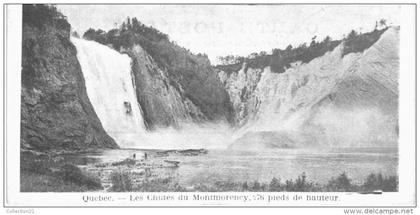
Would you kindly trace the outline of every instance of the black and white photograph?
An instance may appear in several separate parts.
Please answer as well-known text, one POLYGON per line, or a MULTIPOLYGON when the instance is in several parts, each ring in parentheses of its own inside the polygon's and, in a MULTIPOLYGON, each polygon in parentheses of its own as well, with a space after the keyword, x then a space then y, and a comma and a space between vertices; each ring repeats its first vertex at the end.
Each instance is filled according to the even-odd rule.
MULTIPOLYGON (((5 45, 7 63, 18 70, 7 69, 6 89, 18 96, 7 96, 6 103, 15 100, 17 105, 7 109, 7 122, 13 122, 14 127, 8 127, 4 152, 7 175, 5 188, 22 195, 73 195, 80 196, 80 204, 101 200, 97 195, 118 195, 121 201, 163 200, 162 206, 173 205, 182 200, 197 201, 200 206, 225 205, 264 205, 284 205, 300 199, 288 193, 298 193, 305 202, 295 204, 370 205, 364 198, 378 198, 378 204, 409 206, 415 204, 415 91, 414 24, 406 24, 416 5, 382 4, 105 4, 12 4, 21 17, 14 20, 5 6, 5 23, 15 23, 5 27, 6 42, 14 39, 19 46, 5 45), (20 54, 11 64, 10 49, 20 54), (20 36, 11 35, 11 25, 20 36), (10 82, 16 75, 18 82, 10 82)), ((137 204, 146 207, 149 203, 137 204)))

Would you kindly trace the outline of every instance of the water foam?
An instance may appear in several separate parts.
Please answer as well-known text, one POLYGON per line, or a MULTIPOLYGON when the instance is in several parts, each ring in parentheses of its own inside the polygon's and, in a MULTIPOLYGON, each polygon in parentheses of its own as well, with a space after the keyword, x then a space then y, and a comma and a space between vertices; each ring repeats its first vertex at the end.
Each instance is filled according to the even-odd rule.
POLYGON ((132 147, 138 145, 141 140, 145 135, 146 131, 141 109, 136 99, 135 86, 132 81, 131 70, 131 58, 99 43, 76 38, 71 39, 77 50, 77 56, 83 72, 87 94, 105 130, 117 143, 121 147, 132 147))

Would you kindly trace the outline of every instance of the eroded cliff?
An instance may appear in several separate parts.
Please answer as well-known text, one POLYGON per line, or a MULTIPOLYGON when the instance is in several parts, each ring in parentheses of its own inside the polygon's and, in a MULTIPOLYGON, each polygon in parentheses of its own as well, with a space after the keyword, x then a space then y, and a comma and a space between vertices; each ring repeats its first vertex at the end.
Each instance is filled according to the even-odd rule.
POLYGON ((137 91, 138 101, 143 111, 146 124, 150 130, 165 127, 179 127, 184 123, 224 122, 229 123, 233 121, 232 108, 229 96, 213 69, 206 55, 196 55, 170 41, 166 35, 153 28, 145 26, 134 18, 128 20, 118 29, 113 29, 107 32, 91 29, 84 33, 84 39, 93 40, 109 46, 122 53, 127 53, 133 60, 132 70, 137 91))
POLYGON ((87 96, 85 84, 82 72, 76 56, 76 49, 70 41, 70 26, 62 15, 52 7, 41 5, 23 5, 22 58, 21 121, 21 148, 40 150, 78 150, 90 148, 118 148, 114 140, 106 134, 87 96))
POLYGON ((238 137, 254 132, 276 131, 294 136, 293 142, 297 145, 314 146, 318 145, 347 146, 396 145, 398 138, 398 100, 399 44, 399 28, 391 27, 383 33, 381 37, 373 45, 362 52, 347 53, 343 56, 344 42, 332 51, 307 63, 295 62, 283 73, 272 72, 270 68, 258 69, 244 67, 237 72, 230 73, 219 71, 219 77, 229 93, 234 109, 235 117, 241 128, 238 137))

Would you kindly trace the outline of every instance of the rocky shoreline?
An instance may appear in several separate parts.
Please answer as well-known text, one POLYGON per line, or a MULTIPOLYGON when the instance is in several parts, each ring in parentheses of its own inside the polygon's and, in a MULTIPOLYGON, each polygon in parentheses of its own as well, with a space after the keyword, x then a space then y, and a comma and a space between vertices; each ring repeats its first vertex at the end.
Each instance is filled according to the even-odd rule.
POLYGON ((100 178, 103 187, 103 191, 113 191, 112 187, 113 185, 112 176, 118 174, 123 175, 127 175, 134 186, 146 182, 154 181, 162 179, 168 180, 168 181, 173 179, 173 174, 182 163, 180 161, 168 159, 168 156, 172 155, 191 156, 198 156, 209 152, 205 149, 187 149, 185 150, 164 150, 146 151, 143 153, 134 153, 130 157, 120 161, 108 162, 102 162, 79 166, 82 170, 87 172, 100 178))

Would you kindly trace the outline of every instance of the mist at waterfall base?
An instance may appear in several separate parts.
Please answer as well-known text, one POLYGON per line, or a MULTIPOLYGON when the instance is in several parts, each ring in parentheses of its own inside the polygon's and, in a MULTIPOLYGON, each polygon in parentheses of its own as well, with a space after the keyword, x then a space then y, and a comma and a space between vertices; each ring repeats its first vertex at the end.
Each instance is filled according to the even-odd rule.
POLYGON ((354 181, 363 180, 369 173, 380 172, 385 175, 397 175, 398 167, 398 148, 360 148, 351 146, 366 146, 362 140, 374 141, 366 137, 380 136, 385 139, 389 138, 385 133, 395 134, 387 126, 387 118, 380 110, 373 108, 355 108, 348 110, 341 110, 334 107, 323 107, 315 114, 310 110, 298 111, 287 117, 274 111, 267 111, 240 129, 234 129, 226 123, 183 123, 177 128, 159 128, 148 132, 144 123, 142 111, 136 100, 136 87, 132 80, 131 60, 128 56, 96 42, 72 38, 84 76, 88 96, 105 130, 117 143, 122 149, 98 151, 93 153, 69 155, 68 159, 73 159, 81 165, 122 161, 136 154, 140 160, 146 152, 154 162, 162 162, 166 159, 181 162, 180 168, 154 168, 155 174, 169 176, 184 186, 193 186, 197 184, 211 184, 217 181, 255 181, 268 182, 274 177, 279 177, 283 180, 295 178, 304 171, 310 180, 326 184, 330 178, 344 172, 354 181), (164 157, 156 155, 160 150, 185 149, 203 149, 209 149, 207 153, 196 156, 187 156, 180 153, 170 153, 164 157), (286 149, 271 142, 285 140, 290 142, 286 149))
POLYGON ((233 149, 244 150, 272 150, 280 147, 273 147, 259 146, 259 141, 272 141, 271 136, 285 140, 283 136, 289 141, 288 148, 297 148, 301 147, 310 148, 323 146, 332 147, 375 146, 369 143, 382 142, 390 139, 397 143, 397 137, 387 117, 382 114, 380 110, 373 108, 355 108, 348 110, 342 110, 332 107, 323 107, 314 115, 309 109, 296 112, 287 117, 278 114, 274 111, 263 113, 256 121, 251 121, 241 129, 234 129, 226 123, 206 123, 198 124, 187 122, 183 123, 177 128, 168 127, 147 131, 144 123, 142 110, 137 101, 136 94, 136 87, 133 82, 130 57, 98 43, 76 38, 71 39, 77 49, 77 56, 81 66, 85 80, 88 96, 105 130, 117 143, 121 148, 154 149, 196 149, 200 148, 213 149, 232 149, 231 144, 238 145, 233 149), (251 145, 247 144, 242 145, 241 137, 245 137, 245 141, 254 141, 251 145), (251 132, 260 136, 249 138, 245 136, 251 132))
POLYGON ((362 148, 377 147, 396 148, 398 145, 398 121, 392 116, 386 114, 377 107, 356 106, 351 108, 346 109, 337 107, 333 105, 327 105, 315 110, 311 109, 304 109, 293 113, 285 117, 281 114, 274 112, 267 112, 261 115, 257 120, 249 122, 248 124, 234 132, 233 136, 234 143, 230 144, 229 149, 250 151, 255 150, 272 150, 285 148, 289 149, 294 148, 298 148, 310 150, 328 150, 334 148, 362 148))
POLYGON ((105 130, 117 143, 121 148, 178 149, 205 148, 224 148, 226 144, 231 136, 232 129, 225 123, 207 123, 201 124, 185 123, 181 125, 181 129, 176 129, 171 127, 158 129, 154 131, 147 131, 144 123, 142 110, 137 101, 136 94, 136 87, 133 81, 131 69, 131 60, 129 56, 118 52, 108 47, 93 41, 88 41, 76 38, 71 39, 77 49, 77 55, 85 80, 88 96, 105 130))

